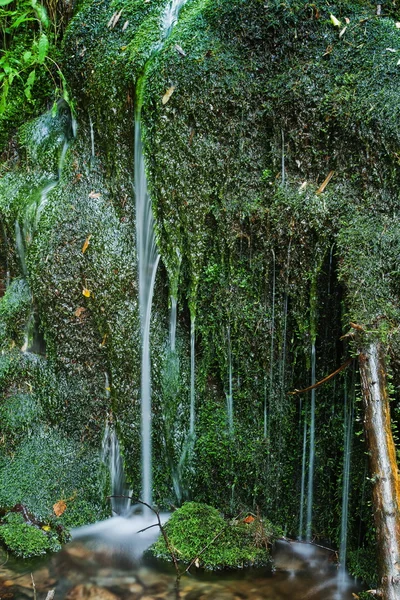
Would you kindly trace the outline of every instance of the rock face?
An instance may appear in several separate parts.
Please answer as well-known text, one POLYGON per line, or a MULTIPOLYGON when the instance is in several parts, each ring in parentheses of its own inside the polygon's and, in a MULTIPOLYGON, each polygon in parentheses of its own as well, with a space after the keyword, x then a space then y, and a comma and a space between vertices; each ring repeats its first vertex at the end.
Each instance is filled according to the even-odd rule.
MULTIPOLYGON (((384 342, 393 374, 394 413, 397 418, 399 292, 398 151, 399 143, 396 50, 399 31, 390 15, 376 18, 374 7, 348 2, 325 9, 300 2, 284 4, 257 0, 190 0, 182 9, 177 24, 159 52, 153 52, 159 40, 163 0, 113 4, 105 0, 85 3, 71 22, 63 41, 64 69, 71 88, 78 127, 76 135, 68 107, 60 106, 56 120, 48 113, 20 132, 25 154, 0 181, 0 213, 7 241, 7 259, 13 282, 19 276, 29 285, 29 296, 14 296, 22 322, 14 328, 16 310, 3 297, 0 308, 3 369, 0 375, 8 400, 26 391, 41 408, 41 417, 25 425, 36 437, 54 430, 90 462, 99 446, 106 415, 111 409, 117 422, 127 470, 134 494, 140 495, 140 332, 137 286, 133 179, 135 106, 140 98, 146 168, 161 258, 157 276, 151 331, 153 414, 154 496, 162 504, 188 497, 220 506, 233 514, 241 503, 259 508, 293 533, 299 531, 302 481, 313 482, 313 530, 322 537, 339 541, 345 397, 353 403, 359 381, 355 367, 318 389, 316 396, 314 478, 302 478, 303 447, 309 452, 310 399, 294 400, 287 392, 310 384, 311 347, 315 346, 317 380, 335 370, 352 352, 349 321, 374 332, 384 342), (176 348, 171 350, 170 308, 177 302, 176 348), (24 343, 24 326, 32 318, 28 348, 35 349, 35 358, 19 352, 24 343), (194 428, 191 423, 190 395, 195 402, 194 428), (341 23, 340 31, 330 18, 331 12, 341 23), (34 332, 42 331, 42 345, 34 332), (122 8, 120 20, 111 21, 122 8)), ((368 556, 370 540, 369 483, 365 481, 363 436, 353 439, 348 535, 350 549, 362 548, 353 557, 368 556)), ((95 482, 81 492, 93 520, 104 510, 95 500, 102 478, 98 470, 95 482)), ((18 457, 25 443, 13 427, 4 431, 4 458, 11 447, 18 457)), ((45 511, 61 498, 61 489, 50 492, 45 511)), ((361 407, 354 403, 356 432, 361 435, 361 407)))

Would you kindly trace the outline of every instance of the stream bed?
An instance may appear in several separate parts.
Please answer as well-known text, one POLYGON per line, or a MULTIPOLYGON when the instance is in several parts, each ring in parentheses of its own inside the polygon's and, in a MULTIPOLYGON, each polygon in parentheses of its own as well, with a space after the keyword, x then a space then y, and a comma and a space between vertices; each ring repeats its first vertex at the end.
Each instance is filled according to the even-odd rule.
POLYGON ((274 548, 274 569, 244 569, 238 572, 221 572, 214 574, 195 572, 183 575, 177 591, 175 572, 170 566, 140 558, 143 548, 149 545, 157 534, 157 527, 138 535, 138 520, 117 517, 76 531, 72 542, 68 544, 57 554, 34 561, 16 561, 3 552, 0 558, 0 600, 7 600, 100 600, 309 600, 352 600, 361 587, 356 581, 338 569, 334 552, 311 544, 279 541, 274 548))

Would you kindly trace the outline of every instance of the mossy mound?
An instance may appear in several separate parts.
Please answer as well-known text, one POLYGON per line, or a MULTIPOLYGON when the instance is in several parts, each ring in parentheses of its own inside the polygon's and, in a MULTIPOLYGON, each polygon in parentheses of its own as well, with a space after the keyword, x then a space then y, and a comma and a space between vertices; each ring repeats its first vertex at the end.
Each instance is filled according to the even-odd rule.
MULTIPOLYGON (((193 560, 195 566, 211 570, 226 568, 236 569, 252 566, 262 566, 270 564, 269 547, 277 536, 279 532, 265 519, 259 518, 229 521, 223 518, 216 509, 208 505, 194 502, 186 502, 182 507, 175 511, 165 526, 165 532, 172 550, 179 561, 189 565, 193 560)), ((162 536, 157 541, 148 551, 155 557, 171 561, 171 555, 162 536)))
POLYGON ((43 529, 30 523, 26 522, 22 514, 15 512, 7 514, 0 523, 0 541, 15 555, 22 558, 28 558, 42 555, 48 552, 54 552, 61 549, 61 542, 65 541, 57 532, 53 531, 47 526, 43 529))

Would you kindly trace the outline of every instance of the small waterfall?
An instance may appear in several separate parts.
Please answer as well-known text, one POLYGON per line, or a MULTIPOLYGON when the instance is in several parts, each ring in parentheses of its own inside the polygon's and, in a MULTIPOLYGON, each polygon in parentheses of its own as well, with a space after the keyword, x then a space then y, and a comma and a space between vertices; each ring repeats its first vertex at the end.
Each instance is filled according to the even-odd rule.
MULTIPOLYGON (((124 468, 118 438, 114 428, 107 423, 103 437, 102 450, 102 462, 108 466, 111 480, 111 496, 129 496, 130 492, 126 485, 124 472, 124 468)), ((131 504, 130 498, 114 497, 116 498, 111 498, 112 516, 121 515, 128 515, 131 504)))
POLYGON ((170 0, 165 8, 161 23, 162 38, 165 39, 168 37, 172 30, 178 19, 179 13, 180 10, 187 0, 170 0))
POLYGON ((344 451, 343 474, 342 505, 341 530, 339 557, 340 563, 339 576, 340 582, 345 580, 345 572, 347 549, 347 535, 348 515, 349 499, 350 479, 351 457, 351 451, 353 428, 354 408, 353 397, 348 398, 347 387, 345 387, 344 396, 344 451))
POLYGON ((141 423, 142 445, 142 500, 151 506, 152 500, 152 477, 151 414, 151 371, 150 348, 150 326, 152 301, 157 268, 160 256, 157 250, 154 232, 154 220, 152 212, 151 200, 148 191, 141 137, 140 111, 136 116, 135 127, 135 171, 134 175, 136 202, 136 221, 139 289, 139 303, 141 327, 142 347, 141 376, 141 423))
MULTIPOLYGON (((157 249, 154 231, 154 220, 151 200, 148 190, 141 133, 141 95, 143 83, 143 78, 137 85, 135 124, 134 161, 134 173, 136 208, 136 229, 138 264, 139 306, 141 326, 142 357, 141 364, 141 425, 142 447, 141 457, 142 467, 142 499, 146 504, 152 505, 152 444, 151 440, 152 424, 150 336, 151 308, 157 269, 160 256, 157 249)), ((187 0, 171 0, 167 5, 161 20, 161 43, 153 48, 152 56, 161 49, 163 43, 168 37, 177 21, 180 9, 187 0)), ((191 410, 191 429, 192 427, 192 408, 191 410)))
MULTIPOLYGON (((311 403, 310 426, 309 462, 308 479, 307 512, 306 537, 307 541, 311 541, 312 529, 313 490, 314 478, 315 445, 315 411, 316 389, 311 389, 311 403)), ((313 341, 311 351, 311 385, 315 385, 316 381, 316 358, 315 343, 313 341)))
POLYGON ((227 335, 228 357, 228 384, 227 405, 227 409, 228 425, 230 434, 233 434, 234 427, 233 418, 233 394, 232 371, 232 359, 231 344, 230 325, 228 325, 227 330, 227 335))
POLYGON ((193 438, 195 430, 195 316, 191 316, 191 341, 190 345, 191 349, 191 366, 190 389, 190 427, 189 432, 191 437, 193 438))

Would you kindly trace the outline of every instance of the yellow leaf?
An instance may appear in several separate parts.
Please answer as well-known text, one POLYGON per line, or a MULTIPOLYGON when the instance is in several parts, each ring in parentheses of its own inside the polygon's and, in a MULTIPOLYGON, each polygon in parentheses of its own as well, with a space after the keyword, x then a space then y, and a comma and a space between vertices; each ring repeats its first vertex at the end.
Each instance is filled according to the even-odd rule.
POLYGON ((57 517, 61 516, 65 511, 67 507, 66 503, 62 500, 60 500, 53 505, 53 509, 54 513, 57 517))
POLYGON ((106 342, 108 334, 106 334, 108 333, 104 334, 103 339, 100 345, 102 348, 106 343, 106 342))
POLYGON ((339 27, 341 26, 341 22, 332 14, 330 14, 330 18, 331 22, 335 27, 339 27))
POLYGON ((83 288, 82 293, 85 297, 89 298, 91 295, 91 293, 89 289, 85 288, 83 288))
POLYGON ((172 86, 168 88, 162 99, 162 104, 165 105, 169 100, 173 93, 175 89, 175 86, 172 86))
POLYGON ((92 234, 90 234, 86 239, 82 247, 82 253, 85 253, 89 245, 92 234))
POLYGON ((42 530, 46 531, 50 531, 51 529, 52 528, 48 525, 44 525, 43 527, 42 525, 42 530))

